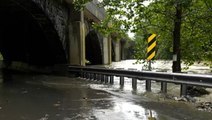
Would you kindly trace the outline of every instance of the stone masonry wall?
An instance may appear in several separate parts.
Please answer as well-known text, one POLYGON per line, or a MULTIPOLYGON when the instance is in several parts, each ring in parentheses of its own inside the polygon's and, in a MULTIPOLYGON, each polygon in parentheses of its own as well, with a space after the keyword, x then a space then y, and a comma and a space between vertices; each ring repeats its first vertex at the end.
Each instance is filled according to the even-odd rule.
POLYGON ((68 9, 65 4, 65 3, 57 1, 58 0, 31 0, 34 2, 42 9, 52 22, 59 36, 63 46, 66 51, 67 51, 67 41, 68 37, 67 35, 68 19, 68 9))

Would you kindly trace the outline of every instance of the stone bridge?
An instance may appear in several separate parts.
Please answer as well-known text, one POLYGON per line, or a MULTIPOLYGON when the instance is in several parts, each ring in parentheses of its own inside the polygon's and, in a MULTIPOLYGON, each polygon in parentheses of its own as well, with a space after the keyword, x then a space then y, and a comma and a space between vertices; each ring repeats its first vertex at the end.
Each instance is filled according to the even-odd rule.
POLYGON ((0 13, 1 17, 0 22, 0 51, 3 57, 5 62, 9 64, 14 61, 26 63, 29 65, 48 66, 59 64, 81 65, 84 66, 86 59, 90 61, 91 64, 110 64, 112 59, 112 55, 116 53, 116 57, 113 57, 116 61, 120 60, 120 49, 120 43, 114 43, 115 48, 111 46, 112 44, 110 37, 105 37, 92 28, 92 23, 101 21, 105 15, 104 9, 96 7, 96 0, 87 4, 85 9, 80 11, 75 10, 72 0, 0 0, 0 13))

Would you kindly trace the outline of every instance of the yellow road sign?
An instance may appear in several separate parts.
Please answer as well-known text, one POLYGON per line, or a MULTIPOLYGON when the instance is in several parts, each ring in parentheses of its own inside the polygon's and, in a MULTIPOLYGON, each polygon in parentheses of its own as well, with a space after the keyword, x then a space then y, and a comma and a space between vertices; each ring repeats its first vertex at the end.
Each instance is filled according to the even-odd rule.
POLYGON ((149 61, 153 59, 155 57, 156 53, 155 49, 156 45, 156 34, 151 34, 148 38, 148 42, 147 55, 147 60, 149 61))

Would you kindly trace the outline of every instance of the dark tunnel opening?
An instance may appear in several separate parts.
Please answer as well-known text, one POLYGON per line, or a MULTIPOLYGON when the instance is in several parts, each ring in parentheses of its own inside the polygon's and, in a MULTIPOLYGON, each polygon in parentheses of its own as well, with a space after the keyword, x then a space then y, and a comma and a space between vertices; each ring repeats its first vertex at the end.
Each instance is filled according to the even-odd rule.
POLYGON ((102 52, 99 39, 97 33, 93 30, 94 31, 90 31, 86 37, 85 39, 86 47, 86 61, 87 59, 90 63, 88 64, 93 65, 101 65, 103 63, 102 58, 102 52))
POLYGON ((0 52, 2 53, 4 60, 10 62, 14 61, 18 61, 27 63, 31 65, 46 66, 50 66, 56 64, 63 64, 67 63, 64 50, 56 31, 52 23, 46 16, 33 2, 25 3, 34 7, 29 8, 33 9, 34 13, 39 14, 44 17, 39 18, 39 20, 29 11, 22 5, 16 4, 15 2, 8 0, 0 0, 0 12, 1 16, 0 23, 0 52), (41 26, 45 23, 45 27, 41 26))

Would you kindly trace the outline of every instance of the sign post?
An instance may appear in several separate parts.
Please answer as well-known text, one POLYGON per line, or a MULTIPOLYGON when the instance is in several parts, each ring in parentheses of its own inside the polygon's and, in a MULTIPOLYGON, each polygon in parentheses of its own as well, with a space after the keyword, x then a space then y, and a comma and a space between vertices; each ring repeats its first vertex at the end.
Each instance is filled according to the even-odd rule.
POLYGON ((156 34, 152 34, 148 37, 148 41, 147 56, 147 60, 149 64, 148 68, 149 70, 150 72, 151 70, 151 60, 155 57, 156 53, 155 49, 156 45, 156 34))
MULTIPOLYGON (((151 71, 151 60, 155 57, 156 53, 155 49, 156 45, 156 34, 150 34, 152 35, 148 36, 148 41, 147 56, 147 60, 149 64, 148 67, 149 71, 151 71)), ((146 91, 151 91, 151 80, 146 80, 146 91)))

